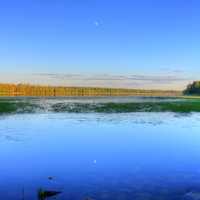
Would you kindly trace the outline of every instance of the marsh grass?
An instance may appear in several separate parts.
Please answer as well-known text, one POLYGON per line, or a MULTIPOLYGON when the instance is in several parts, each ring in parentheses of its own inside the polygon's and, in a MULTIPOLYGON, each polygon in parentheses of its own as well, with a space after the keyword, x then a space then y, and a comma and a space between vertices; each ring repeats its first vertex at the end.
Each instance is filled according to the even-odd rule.
POLYGON ((98 112, 105 112, 110 113, 114 112, 118 113, 125 112, 184 112, 200 112, 200 101, 180 101, 178 102, 156 102, 128 103, 112 103, 104 104, 101 106, 95 108, 95 111, 98 112))
POLYGON ((4 114, 21 113, 32 113, 36 111, 36 108, 40 108, 38 107, 40 106, 26 102, 20 102, 4 101, 0 101, 0 114, 4 114))
POLYGON ((200 99, 176 99, 164 101, 162 100, 157 101, 139 102, 128 102, 122 103, 118 102, 116 103, 112 102, 106 103, 88 103, 84 102, 80 103, 66 102, 47 104, 49 103, 41 104, 36 101, 28 100, 24 100, 23 98, 20 100, 4 100, 0 100, 0 114, 6 114, 29 113, 34 113, 41 112, 39 113, 50 112, 61 113, 65 112, 74 113, 119 113, 142 112, 174 112, 181 113, 200 112, 200 99))

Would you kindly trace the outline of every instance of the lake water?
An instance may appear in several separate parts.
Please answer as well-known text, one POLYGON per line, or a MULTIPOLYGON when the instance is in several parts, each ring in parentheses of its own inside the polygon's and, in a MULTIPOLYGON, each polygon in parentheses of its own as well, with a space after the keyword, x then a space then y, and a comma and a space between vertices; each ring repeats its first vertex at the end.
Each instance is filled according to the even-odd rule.
MULTIPOLYGON (((46 112, 42 111, 31 113, 17 113, 1 114, 0 119, 0 199, 5 200, 37 200, 37 192, 40 187, 46 190, 54 190, 63 192, 55 198, 57 199, 64 200, 84 200, 88 199, 101 200, 160 200, 197 199, 200 195, 200 113, 196 112, 188 113, 162 112, 69 112, 51 112, 51 109, 46 112)), ((136 100, 132 97, 125 101, 122 97, 117 102, 127 101, 131 102, 136 100)), ((50 99, 48 105, 57 100, 50 99)), ((94 103, 98 99, 89 99, 94 103)), ((47 106, 47 103, 42 102, 47 106)))

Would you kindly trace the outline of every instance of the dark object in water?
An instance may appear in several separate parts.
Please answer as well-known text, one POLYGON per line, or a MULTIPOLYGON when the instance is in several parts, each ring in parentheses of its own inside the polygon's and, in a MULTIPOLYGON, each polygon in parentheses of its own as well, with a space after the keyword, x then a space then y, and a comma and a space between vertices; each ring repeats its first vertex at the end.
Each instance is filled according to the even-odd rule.
POLYGON ((39 189, 38 192, 38 200, 44 200, 48 198, 48 197, 52 197, 57 195, 61 193, 60 191, 49 191, 41 189, 39 189))
POLYGON ((51 175, 50 177, 49 175, 48 180, 53 180, 54 179, 51 175))

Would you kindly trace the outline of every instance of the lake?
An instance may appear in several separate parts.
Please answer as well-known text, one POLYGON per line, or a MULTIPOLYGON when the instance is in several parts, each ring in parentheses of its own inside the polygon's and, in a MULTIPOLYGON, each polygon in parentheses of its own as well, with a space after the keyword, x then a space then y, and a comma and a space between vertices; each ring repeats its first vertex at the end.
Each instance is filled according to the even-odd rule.
POLYGON ((200 102, 173 98, 111 97, 94 98, 89 98, 1 98, 0 105, 0 200, 38 200, 38 189, 61 191, 62 193, 55 197, 59 200, 130 200, 163 200, 200 199, 200 114, 198 110, 200 102), (186 111, 183 106, 187 107, 186 111))

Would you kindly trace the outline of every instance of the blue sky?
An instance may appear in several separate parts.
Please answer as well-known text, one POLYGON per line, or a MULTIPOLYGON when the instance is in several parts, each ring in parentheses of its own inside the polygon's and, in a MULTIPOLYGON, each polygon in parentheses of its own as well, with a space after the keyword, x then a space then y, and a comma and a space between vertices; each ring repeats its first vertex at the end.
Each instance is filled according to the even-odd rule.
MULTIPOLYGON (((196 0, 96 0, 8 0, 0 2, 0 73, 3 74, 8 72, 14 74, 25 73, 34 74, 38 73, 51 74, 76 74, 85 76, 89 74, 96 77, 100 74, 104 74, 115 77, 121 75, 127 77, 131 75, 148 76, 152 77, 159 76, 171 79, 177 77, 180 85, 180 79, 185 81, 197 79, 200 72, 200 62, 199 58, 200 50, 200 1, 196 0)), ((9 80, 13 79, 14 75, 6 78, 9 80)), ((130 87, 134 87, 133 83, 130 87)))

